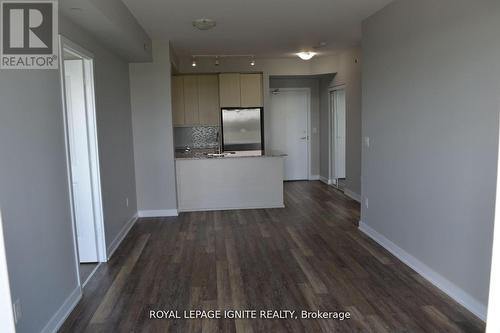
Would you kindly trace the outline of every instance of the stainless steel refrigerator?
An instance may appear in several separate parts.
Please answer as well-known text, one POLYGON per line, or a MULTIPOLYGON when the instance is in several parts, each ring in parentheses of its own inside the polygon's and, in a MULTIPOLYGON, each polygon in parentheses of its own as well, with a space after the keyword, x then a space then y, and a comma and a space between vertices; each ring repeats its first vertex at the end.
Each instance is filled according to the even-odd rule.
POLYGON ((263 108, 222 108, 222 146, 224 151, 264 150, 263 137, 263 124, 262 120, 263 112, 263 108))

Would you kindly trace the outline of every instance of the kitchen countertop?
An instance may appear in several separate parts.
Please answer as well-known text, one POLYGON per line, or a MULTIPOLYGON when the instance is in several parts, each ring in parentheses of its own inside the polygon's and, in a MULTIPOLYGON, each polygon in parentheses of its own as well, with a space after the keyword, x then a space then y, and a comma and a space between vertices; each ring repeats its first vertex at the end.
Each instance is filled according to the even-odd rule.
POLYGON ((238 151, 224 152, 222 156, 215 156, 209 155, 214 153, 214 150, 200 149, 193 149, 190 151, 176 151, 175 158, 180 160, 193 159, 210 159, 243 158, 253 158, 260 157, 264 158, 269 157, 283 157, 288 156, 282 152, 270 150, 264 151, 260 150, 244 151, 238 151))

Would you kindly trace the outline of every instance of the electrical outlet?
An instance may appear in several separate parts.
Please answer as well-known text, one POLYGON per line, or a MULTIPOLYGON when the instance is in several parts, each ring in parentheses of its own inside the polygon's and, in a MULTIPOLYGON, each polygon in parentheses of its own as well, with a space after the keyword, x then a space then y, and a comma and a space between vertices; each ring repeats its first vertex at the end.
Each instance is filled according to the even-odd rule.
POLYGON ((365 197, 365 207, 368 208, 369 208, 369 202, 368 198, 365 197))
POLYGON ((21 308, 21 304, 19 299, 17 299, 13 304, 13 312, 15 324, 17 324, 21 318, 22 316, 21 308))
POLYGON ((129 201, 128 196, 125 201, 126 201, 126 207, 129 207, 129 201))

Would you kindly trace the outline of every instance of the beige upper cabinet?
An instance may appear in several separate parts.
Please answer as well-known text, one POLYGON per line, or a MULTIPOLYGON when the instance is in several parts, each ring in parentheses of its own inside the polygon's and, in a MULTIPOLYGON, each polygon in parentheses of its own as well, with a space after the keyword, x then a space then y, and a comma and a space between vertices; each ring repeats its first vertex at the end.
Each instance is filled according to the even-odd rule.
POLYGON ((172 112, 173 116, 172 117, 173 125, 176 126, 185 125, 184 108, 184 81, 182 76, 172 76, 172 112))
POLYGON ((219 82, 217 74, 208 74, 206 75, 177 75, 172 77, 172 103, 173 125, 177 127, 187 126, 208 125, 219 125, 220 122, 219 117, 220 112, 219 97, 219 82))
POLYGON ((241 74, 240 77, 241 103, 241 107, 262 107, 263 105, 262 78, 262 74, 241 74))
POLYGON ((263 107, 262 76, 261 74, 224 73, 219 75, 220 99, 220 107, 263 107))
POLYGON ((225 73, 219 75, 219 83, 220 103, 220 107, 240 107, 241 105, 240 77, 240 73, 225 73))
POLYGON ((199 124, 199 112, 198 89, 198 80, 197 76, 193 75, 184 76, 184 109, 185 125, 192 125, 199 124))
POLYGON ((200 75, 197 77, 198 81, 198 93, 199 115, 199 123, 202 125, 219 125, 220 121, 219 87, 219 80, 217 75, 200 75))

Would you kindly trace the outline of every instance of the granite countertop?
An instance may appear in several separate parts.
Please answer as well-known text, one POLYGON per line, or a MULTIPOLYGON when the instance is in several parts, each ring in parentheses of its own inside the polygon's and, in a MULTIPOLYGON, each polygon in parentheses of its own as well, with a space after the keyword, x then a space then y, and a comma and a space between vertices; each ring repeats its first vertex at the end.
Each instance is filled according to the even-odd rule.
POLYGON ((175 158, 178 159, 218 159, 233 158, 237 158, 274 157, 284 157, 288 155, 277 151, 270 150, 264 151, 260 150, 244 151, 228 151, 221 154, 216 154, 216 150, 212 149, 191 149, 190 151, 180 150, 176 149, 175 158))

